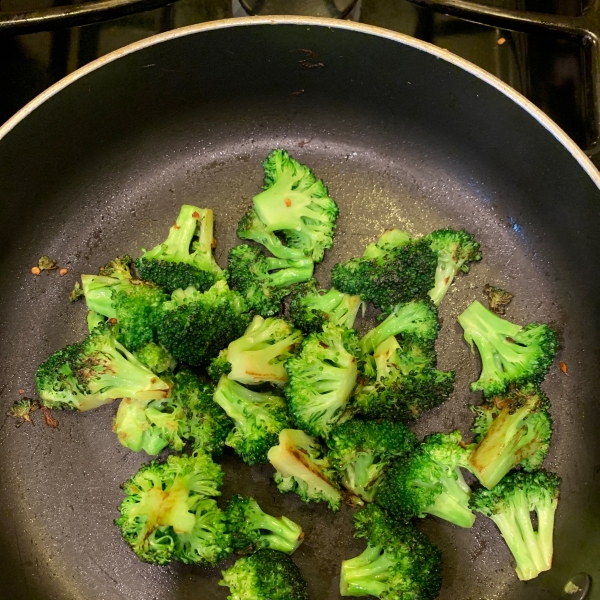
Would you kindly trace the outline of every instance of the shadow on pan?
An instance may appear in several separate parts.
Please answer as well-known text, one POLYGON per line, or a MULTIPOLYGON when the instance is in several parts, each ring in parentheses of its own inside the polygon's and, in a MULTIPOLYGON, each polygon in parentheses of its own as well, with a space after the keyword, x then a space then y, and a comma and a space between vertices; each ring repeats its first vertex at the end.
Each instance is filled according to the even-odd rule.
MULTIPOLYGON (((556 437, 548 465, 563 477, 562 500, 557 519, 555 568, 527 585, 516 581, 508 551, 491 523, 479 519, 471 532, 429 518, 420 524, 442 548, 445 563, 442 599, 557 599, 567 578, 582 570, 597 576, 600 549, 598 411, 600 256, 598 245, 600 191, 575 157, 522 106, 462 68, 405 42, 404 38, 356 26, 243 21, 228 27, 200 27, 117 59, 71 83, 18 123, 0 142, 0 240, 0 400, 2 416, 21 388, 34 395, 33 372, 49 352, 84 336, 84 307, 66 299, 78 276, 125 252, 135 255, 163 239, 182 202, 211 207, 215 211, 218 261, 224 267, 228 249, 237 243, 234 227, 262 183, 261 161, 272 147, 285 147, 326 181, 341 210, 336 242, 316 274, 327 285, 331 265, 355 255, 385 227, 399 227, 419 235, 441 226, 465 227, 482 241, 484 259, 468 277, 460 277, 442 307, 444 323, 438 347, 441 367, 457 369, 456 392, 448 403, 423 417, 415 426, 419 434, 459 427, 466 433, 472 420, 467 405, 479 399, 467 391, 480 366, 462 341, 455 317, 492 282, 516 293, 508 317, 516 322, 549 321, 562 332, 560 359, 569 365, 569 378, 553 368, 544 385, 553 403, 556 437), (28 272, 41 254, 49 254, 70 270, 65 277, 28 272)), ((0 422, 0 597, 8 599, 225 599, 228 591, 217 586, 219 571, 180 566, 158 567, 143 564, 126 548, 113 524, 122 495, 119 486, 147 459, 122 448, 109 429, 116 406, 107 406, 87 414, 60 414, 56 431, 38 424, 17 429, 7 418, 0 422)), ((268 465, 251 469, 226 454, 225 499, 231 492, 252 493, 266 509, 301 522, 308 536, 295 557, 309 582, 312 599, 337 599, 339 562, 360 552, 363 543, 353 540, 349 508, 336 514, 276 491, 268 465)))

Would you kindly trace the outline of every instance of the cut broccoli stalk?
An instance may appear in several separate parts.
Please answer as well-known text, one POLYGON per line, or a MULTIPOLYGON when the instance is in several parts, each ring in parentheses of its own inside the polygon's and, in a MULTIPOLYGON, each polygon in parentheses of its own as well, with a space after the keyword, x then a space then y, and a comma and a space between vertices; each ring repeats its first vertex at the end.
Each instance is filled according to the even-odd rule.
POLYGON ((284 365, 285 361, 292 356, 302 340, 302 335, 283 319, 271 318, 265 319, 257 315, 250 324, 242 337, 230 343, 227 349, 216 360, 219 364, 225 358, 230 368, 216 365, 212 370, 216 372, 227 372, 228 378, 247 385, 256 385, 268 382, 278 385, 282 385, 288 381, 288 375, 284 365))
POLYGON ((143 365, 124 347, 115 338, 112 328, 108 324, 95 328, 82 343, 74 344, 55 352, 37 368, 36 377, 38 392, 45 406, 54 409, 70 408, 83 411, 95 408, 119 398, 133 398, 139 400, 157 400, 167 397, 170 391, 170 385, 163 381, 143 365))
POLYGON ((227 438, 226 444, 235 450, 247 464, 252 465, 258 463, 267 462, 267 453, 272 446, 276 445, 280 431, 291 424, 284 399, 269 393, 252 391, 224 376, 220 379, 214 395, 214 400, 227 414, 234 421, 235 426, 227 438))
POLYGON ((223 278, 224 274, 214 259, 212 252, 213 242, 213 213, 211 209, 202 209, 188 205, 182 205, 176 222, 170 230, 166 240, 152 249, 145 252, 135 263, 141 277, 162 286, 169 292, 180 288, 184 289, 192 285, 201 292, 211 287, 216 281, 223 278))
POLYGON ((335 225, 339 210, 335 202, 329 197, 327 188, 321 180, 317 180, 311 170, 294 159, 284 150, 276 149, 269 154, 263 163, 265 171, 265 180, 264 191, 253 198, 254 208, 259 219, 264 223, 266 231, 271 232, 280 231, 284 237, 289 247, 299 249, 316 262, 321 262, 325 250, 331 247, 335 225))
POLYGON ((508 475, 492 490, 481 488, 473 493, 470 503, 473 510, 489 517, 498 527, 516 561, 516 571, 520 580, 529 580, 535 578, 538 574, 551 568, 553 555, 553 533, 555 512, 558 504, 560 478, 552 473, 540 471, 534 473, 514 472, 508 475), (535 530, 531 518, 532 511, 537 515, 537 530, 535 530))
POLYGON ((272 447, 268 453, 268 460, 276 470, 274 478, 278 488, 282 493, 291 492, 296 492, 304 502, 323 501, 327 503, 331 509, 335 511, 339 510, 342 499, 342 494, 337 483, 337 478, 323 447, 318 440, 299 430, 283 429, 279 435, 279 445, 272 447))
POLYGON ((366 539, 368 545, 365 551, 356 557, 342 562, 340 581, 340 593, 342 597, 351 596, 359 597, 368 596, 385 599, 398 598, 432 600, 437 597, 441 586, 441 576, 442 564, 440 551, 424 534, 415 529, 412 524, 397 522, 389 518, 382 509, 374 503, 355 514, 355 537, 366 539))
POLYGON ((264 513, 254 498, 246 498, 238 494, 229 499, 225 511, 234 550, 243 554, 251 553, 263 548, 275 550, 291 555, 302 543, 304 536, 301 526, 284 516, 278 518, 264 513))
POLYGON ((472 235, 462 230, 443 229, 432 232, 423 238, 430 242, 432 251, 438 256, 438 262, 435 275, 435 285, 428 293, 435 305, 439 305, 445 296, 455 277, 460 271, 467 273, 470 268, 468 262, 481 260, 480 245, 474 239, 472 235))
POLYGON ((267 230, 266 226, 260 219, 252 207, 242 218, 238 225, 237 233, 240 238, 244 240, 251 240, 262 245, 277 258, 296 261, 306 258, 305 254, 302 249, 286 247, 276 234, 267 230))
POLYGON ((556 334, 550 327, 533 323, 523 327, 509 322, 499 317, 487 309, 479 302, 475 301, 457 318, 464 331, 464 337, 473 350, 473 344, 477 345, 482 363, 482 371, 479 379, 471 384, 471 391, 482 391, 485 396, 502 393, 510 384, 540 383, 548 372, 556 353, 557 345, 556 334))
POLYGON ((290 307, 290 316, 295 325, 307 333, 318 332, 328 322, 348 328, 353 328, 355 319, 362 304, 359 296, 350 296, 333 289, 321 293, 317 287, 317 282, 313 279, 306 283, 295 286, 292 292, 290 307))
POLYGON ((546 396, 539 388, 531 384, 520 388, 512 388, 505 395, 493 397, 489 403, 472 408, 476 415, 473 431, 478 434, 477 445, 469 458, 471 469, 485 487, 492 489, 515 466, 520 465, 526 470, 533 470, 539 468, 549 449, 552 432, 552 421, 548 411, 550 404, 546 396))

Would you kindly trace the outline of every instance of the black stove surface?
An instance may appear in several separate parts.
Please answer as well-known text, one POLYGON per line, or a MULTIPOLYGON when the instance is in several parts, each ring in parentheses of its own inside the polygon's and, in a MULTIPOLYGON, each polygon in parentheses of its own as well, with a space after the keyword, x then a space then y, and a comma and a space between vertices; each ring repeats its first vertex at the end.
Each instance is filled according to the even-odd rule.
MULTIPOLYGON (((434 13, 427 9, 418 8, 403 0, 362 0, 359 21, 398 31, 435 44, 451 51, 486 69, 525 95, 549 115, 582 147, 589 146, 592 105, 586 71, 586 53, 576 42, 558 39, 550 34, 527 34, 505 31, 434 13)), ((180 0, 173 5, 96 25, 16 36, 0 34, 0 122, 4 121, 35 96, 67 74, 96 58, 123 46, 163 31, 196 23, 233 17, 232 0, 180 0)), ((583 0, 484 0, 480 4, 565 15, 578 15, 585 7, 583 0)), ((18 11, 64 4, 63 0, 0 0, 1 11, 18 11)), ((600 165, 600 157, 594 161, 600 165)))

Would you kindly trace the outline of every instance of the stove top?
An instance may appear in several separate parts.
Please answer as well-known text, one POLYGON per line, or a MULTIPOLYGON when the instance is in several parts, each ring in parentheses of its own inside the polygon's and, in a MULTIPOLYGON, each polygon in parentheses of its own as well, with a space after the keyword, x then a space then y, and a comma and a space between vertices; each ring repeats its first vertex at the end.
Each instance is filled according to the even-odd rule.
MULTIPOLYGON (((595 140, 594 100, 589 53, 582 41, 542 31, 534 33, 518 33, 477 24, 463 19, 445 15, 415 4, 429 4, 428 0, 362 0, 351 16, 362 22, 390 29, 413 36, 454 52, 489 71, 525 95, 549 115, 584 149, 589 149, 595 140)), ((0 98, 0 123, 5 120, 36 95, 67 74, 94 59, 123 46, 163 31, 196 23, 238 16, 241 8, 238 1, 226 0, 180 0, 174 4, 97 24, 22 35, 0 34, 0 79, 3 83, 0 98)), ((542 12, 568 18, 576 17, 589 8, 584 0, 481 0, 480 5, 505 9, 542 12)), ((20 11, 64 5, 64 0, 0 0, 2 12, 20 11)), ((600 167, 600 156, 592 155, 594 162, 600 167)))

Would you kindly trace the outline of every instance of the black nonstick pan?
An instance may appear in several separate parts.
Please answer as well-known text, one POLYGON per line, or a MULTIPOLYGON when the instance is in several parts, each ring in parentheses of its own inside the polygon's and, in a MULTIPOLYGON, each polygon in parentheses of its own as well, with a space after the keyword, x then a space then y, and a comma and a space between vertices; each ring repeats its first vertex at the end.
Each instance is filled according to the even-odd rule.
MULTIPOLYGON (((341 208, 335 244, 316 274, 326 286, 332 264, 357 254, 386 227, 398 227, 420 235, 442 226, 465 227, 481 241, 484 260, 457 281, 441 307, 443 326, 438 346, 440 368, 457 370, 456 392, 445 405, 423 416, 414 427, 419 434, 459 428, 467 435, 472 419, 468 404, 480 401, 467 387, 479 374, 478 358, 471 354, 454 319, 473 299, 482 300, 485 283, 500 285, 516 294, 506 316, 517 323, 548 322, 561 332, 560 356, 544 384, 551 401, 556 434, 547 466, 563 477, 562 500, 557 514, 555 568, 527 584, 517 581, 508 551, 492 523, 480 516, 470 532, 429 517, 418 524, 444 551, 443 600, 557 600, 569 578, 581 572, 600 578, 600 189, 600 175, 564 133, 519 95, 473 65, 434 47, 394 33, 355 24, 312 19, 274 18, 224 21, 168 32, 101 58, 51 88, 0 129, 0 598, 8 600, 185 600, 225 599, 228 591, 217 586, 220 571, 181 566, 157 567, 141 563, 124 544, 112 523, 123 495, 119 487, 148 458, 121 447, 110 427, 116 404, 83 414, 57 413, 59 428, 46 428, 39 412, 20 429, 4 414, 20 392, 34 396, 34 368, 52 351, 85 335, 84 304, 69 304, 68 295, 79 274, 92 271, 121 253, 137 254, 161 241, 183 202, 215 210, 218 261, 224 267, 228 249, 237 242, 234 227, 263 181, 260 163, 272 147, 284 147, 323 178, 341 208), (46 253, 69 272, 32 275, 30 269, 46 253), (568 376, 558 369, 558 360, 567 364, 568 376)), ((270 465, 250 468, 226 454, 224 498, 234 491, 254 494, 269 512, 287 515, 304 525, 307 540, 294 556, 309 583, 313 600, 338 599, 339 562, 360 552, 364 543, 352 539, 351 508, 335 513, 276 491, 270 465)), ((600 598, 600 584, 587 596, 600 598)))

